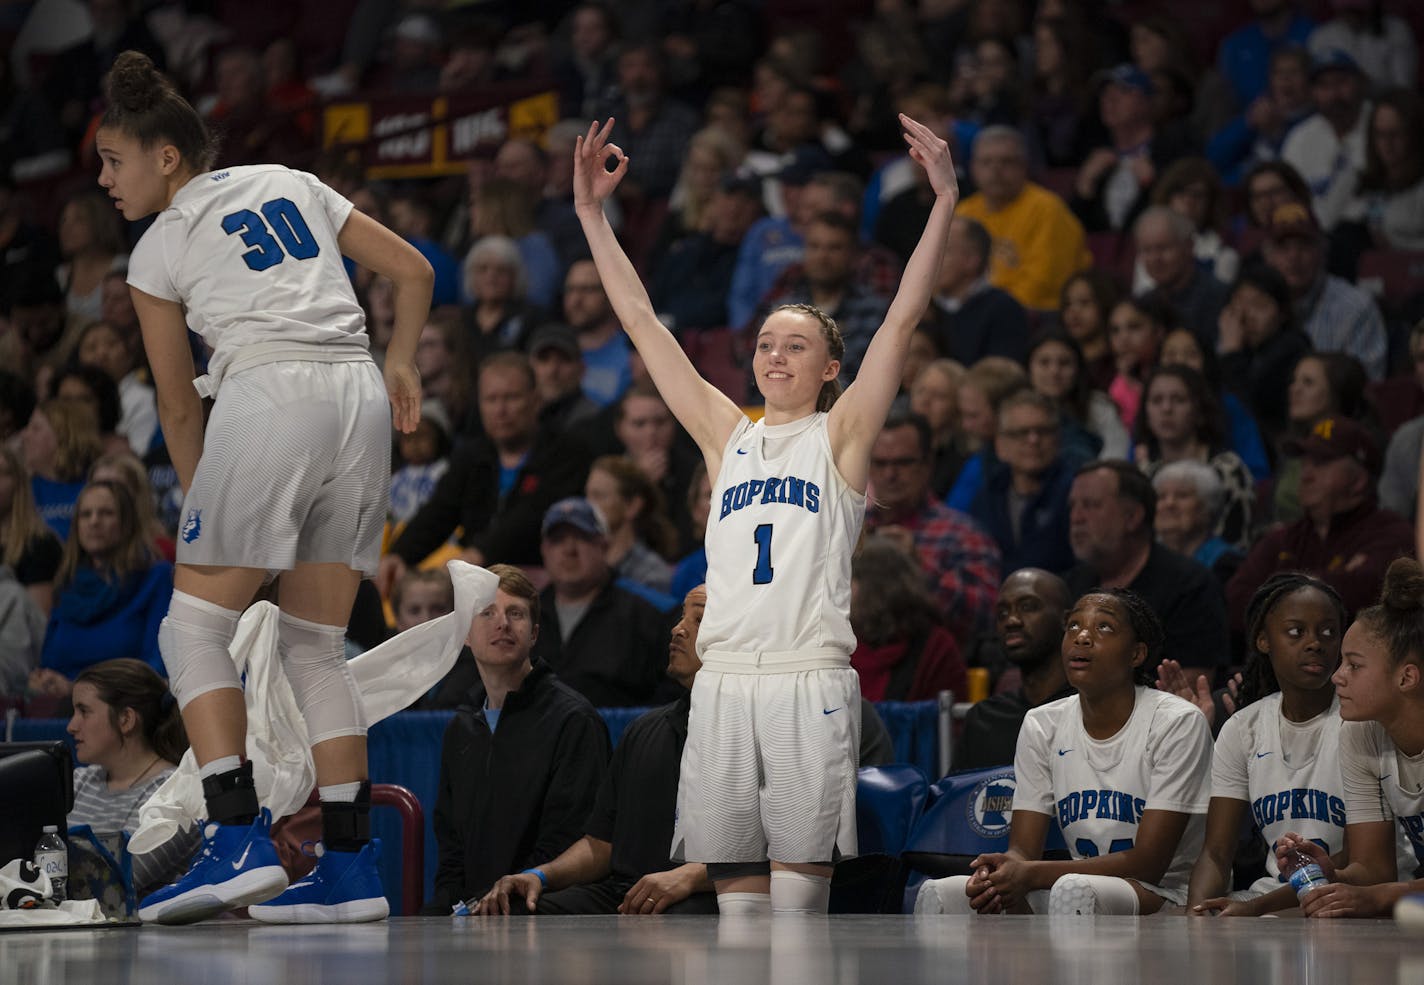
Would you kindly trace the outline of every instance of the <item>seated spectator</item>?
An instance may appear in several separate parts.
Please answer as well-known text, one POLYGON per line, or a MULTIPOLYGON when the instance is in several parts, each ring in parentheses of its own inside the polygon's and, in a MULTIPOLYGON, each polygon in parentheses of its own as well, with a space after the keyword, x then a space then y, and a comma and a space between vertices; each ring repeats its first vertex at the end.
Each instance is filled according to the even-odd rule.
POLYGON ((1203 375, 1211 392, 1219 397, 1228 432, 1228 445, 1243 461, 1257 481, 1271 478, 1274 449, 1268 452, 1266 441, 1252 413, 1235 393, 1222 387, 1220 366, 1214 353, 1204 345, 1196 334, 1185 328, 1174 328, 1167 333, 1161 344, 1158 365, 1187 367, 1203 375))
POLYGON ((918 559, 923 577, 947 629, 956 641, 965 641, 989 625, 995 592, 1000 577, 1000 552, 993 540, 971 517, 932 498, 929 492, 930 432, 926 421, 917 415, 895 415, 888 419, 872 447, 869 466, 870 494, 864 528, 867 538, 882 537, 918 559))
POLYGON ((130 451, 101 455, 89 469, 88 483, 109 482, 122 486, 127 490, 136 508, 140 527, 157 556, 172 563, 176 558, 175 532, 167 530, 157 517, 154 497, 147 470, 130 451))
POLYGON ((1333 0, 1328 4, 1335 18, 1315 28, 1308 39, 1311 52, 1326 52, 1334 49, 1346 52, 1360 65, 1375 89, 1416 86, 1418 79, 1418 48, 1410 24, 1402 18, 1385 12, 1381 0, 1333 0))
POLYGON ((56 277, 65 294, 65 305, 68 316, 87 322, 101 318, 104 279, 109 272, 126 270, 128 263, 125 232, 112 204, 104 195, 86 190, 68 198, 61 208, 58 227, 60 249, 65 261, 56 271, 56 277))
MULTIPOLYGON (((1270 58, 1267 88, 1262 94, 1245 106, 1244 110, 1211 135, 1206 146, 1207 158, 1228 187, 1238 187, 1255 166, 1278 159, 1284 141, 1296 126, 1315 112, 1309 88, 1310 55, 1302 47, 1284 46, 1275 50, 1270 58)), ((1231 279, 1219 273, 1223 280, 1231 279)))
POLYGON ((1243 264, 1261 260, 1259 247, 1271 225, 1271 220, 1277 208, 1291 202, 1310 207, 1310 191, 1305 181, 1294 167, 1280 159, 1259 163, 1247 173, 1242 183, 1244 198, 1244 228, 1237 234, 1243 249, 1243 264), (1253 248, 1249 253, 1248 246, 1253 248))
POLYGON ((539 402, 539 428, 554 434, 564 434, 576 425, 591 422, 599 415, 601 407, 582 393, 582 380, 585 369, 577 336, 569 326, 550 322, 538 328, 531 335, 527 351, 534 374, 539 402))
POLYGON ((565 116, 593 117, 597 101, 612 83, 615 69, 615 58, 620 32, 618 20, 612 8, 599 2, 585 2, 577 5, 568 15, 569 32, 567 52, 563 52, 554 63, 553 70, 559 89, 561 113, 565 116))
POLYGON ((495 177, 482 181, 470 196, 470 233, 476 244, 484 237, 499 236, 513 241, 521 258, 525 282, 524 297, 533 304, 548 308, 554 301, 563 268, 552 241, 535 224, 536 195, 525 186, 510 179, 495 177))
POLYGON ((589 260, 578 260, 571 266, 564 280, 563 304, 564 322, 576 332, 584 364, 583 389, 586 396, 604 408, 615 402, 632 382, 631 358, 632 347, 613 310, 593 262, 589 260))
POLYGON ((1196 137, 1212 132, 1222 125, 1233 110, 1235 101, 1229 85, 1213 67, 1199 65, 1196 56, 1199 46, 1196 38, 1191 35, 1183 18, 1172 12, 1162 10, 1133 18, 1129 28, 1129 48, 1133 64, 1152 79, 1157 94, 1155 100, 1157 123, 1169 123, 1196 137))
POLYGON ((1346 417, 1368 426, 1369 408, 1365 371, 1356 358, 1339 353, 1308 353, 1300 358, 1292 373, 1288 394, 1288 425, 1280 444, 1280 466, 1273 490, 1274 520, 1278 523, 1289 523, 1301 518, 1299 495, 1301 459, 1293 450, 1298 448, 1298 442, 1309 435, 1317 422, 1327 416, 1346 417))
POLYGON ((439 784, 433 819, 438 857, 433 893, 424 910, 427 915, 448 915, 456 904, 481 898, 503 874, 545 864, 567 850, 579 837, 606 772, 610 749, 607 730, 597 711, 531 652, 540 634, 540 598, 534 587, 518 569, 496 564, 489 569, 501 579, 493 604, 475 615, 468 641, 478 672, 478 681, 448 726, 442 742, 439 784))
POLYGON ((961 697, 966 691, 965 663, 955 637, 944 627, 942 611, 929 594, 917 561, 891 541, 870 538, 852 560, 850 620, 858 643, 851 656, 851 666, 859 673, 862 697, 871 701, 910 701, 933 700, 941 690, 948 690, 961 697))
POLYGON ((1058 409, 1061 430, 1060 439, 1063 450, 1080 462, 1095 458, 1125 458, 1129 453, 1129 436, 1111 400, 1101 391, 1093 387, 1082 351, 1073 337, 1063 330, 1051 329, 1037 334, 1030 345, 1027 360, 1030 384, 1037 393, 1053 401, 1058 409))
POLYGON ((949 359, 935 359, 926 364, 914 380, 909 393, 910 411, 924 418, 931 431, 930 478, 929 485, 932 497, 941 501, 947 496, 968 456, 967 438, 959 427, 958 389, 965 376, 964 366, 949 359))
POLYGON ((1029 710, 1073 694, 1064 673, 1061 651, 1065 618, 1070 607, 1068 587, 1059 576, 1040 569, 1026 568, 1012 572, 1001 585, 995 608, 995 633, 1004 657, 1020 672, 1022 684, 1017 690, 999 692, 973 705, 965 717, 960 735, 954 746, 953 770, 958 771, 1012 765, 1020 728, 1029 710))
POLYGON ((675 564, 670 591, 675 598, 679 593, 685 597, 692 587, 705 583, 707 561, 704 541, 711 508, 711 484, 704 462, 698 462, 688 489, 686 505, 689 519, 688 538, 685 545, 691 550, 675 564))
POLYGON ((156 396, 153 386, 140 377, 137 353, 117 328, 103 321, 96 321, 87 327, 80 336, 76 352, 78 364, 100 369, 113 380, 117 388, 122 413, 115 431, 126 439, 134 454, 141 457, 147 454, 158 432, 156 396))
MULTIPOLYGON (((917 243, 916 231, 924 228, 933 206, 935 195, 924 171, 906 153, 885 164, 872 176, 865 200, 866 206, 861 230, 871 235, 875 242, 890 250, 902 265, 908 262, 917 243)), ((954 116, 951 104, 943 88, 929 84, 922 84, 899 99, 899 111, 912 119, 926 121, 926 127, 953 146, 956 137, 947 129, 954 116)))
POLYGON ((997 463, 990 471, 970 513, 994 537, 1003 556, 1002 569, 1011 571, 1026 567, 1041 567, 1060 574, 1073 566, 1074 559, 1068 536, 1068 494, 1076 467, 1093 456, 1071 459, 1061 450, 1059 413, 1055 402, 1031 389, 1023 389, 1007 397, 1000 406, 995 444, 997 463))
POLYGON ((664 677, 662 662, 668 631, 664 616, 646 599, 616 584, 616 574, 607 562, 608 529, 601 515, 587 499, 572 497, 556 502, 545 515, 542 528, 542 559, 550 584, 539 597, 545 615, 543 631, 534 644, 534 653, 557 673, 561 680, 599 707, 639 707, 653 702, 664 677))
POLYGON ((1370 111, 1364 165, 1353 199, 1344 209, 1343 219, 1363 226, 1365 235, 1360 241, 1381 249, 1424 251, 1424 105, 1416 92, 1400 89, 1381 94, 1370 111))
POLYGON ((1289 447, 1302 457, 1300 501, 1304 516, 1295 522, 1268 532, 1256 542, 1227 586, 1226 597, 1233 627, 1244 626, 1245 606, 1255 588, 1276 571, 1295 570, 1315 575, 1337 590, 1351 614, 1361 611, 1376 597, 1390 561, 1409 552, 1413 542, 1411 525, 1396 513, 1379 508, 1375 485, 1381 466, 1379 448, 1368 431, 1355 421, 1332 415, 1318 419, 1308 435, 1289 447))
POLYGON ((506 349, 525 349, 533 333, 547 317, 546 310, 528 301, 528 285, 523 259, 514 240, 506 236, 488 235, 478 240, 470 249, 463 264, 463 290, 471 304, 462 309, 462 319, 473 361, 476 365, 489 353, 506 349))
POLYGON ((1157 503, 1154 531, 1157 541, 1175 553, 1191 558, 1211 571, 1223 588, 1243 559, 1243 552, 1224 540, 1216 533, 1227 504, 1227 491, 1220 475, 1210 464, 1192 459, 1183 459, 1162 465, 1151 477, 1157 503))
POLYGON ((387 214, 392 228, 415 247, 430 263, 435 274, 431 305, 438 306, 454 305, 459 302, 461 273, 456 259, 434 237, 435 212, 432 202, 420 191, 408 186, 406 190, 391 197, 387 207, 387 214))
POLYGON ((1115 362, 1109 341, 1109 317, 1121 298, 1121 291, 1111 275, 1102 270, 1090 269, 1072 275, 1064 284, 1059 305, 1059 322, 1082 350, 1090 385, 1099 390, 1106 392, 1115 374, 1115 362))
POLYGON ((967 366, 988 355, 1002 356, 1020 362, 1024 361, 1028 336, 1028 320, 1023 306, 1005 291, 990 285, 988 278, 993 246, 989 233, 981 224, 972 219, 957 217, 952 223, 940 269, 939 280, 924 320, 939 339, 939 349, 955 361, 967 366))
POLYGON ((960 428, 966 437, 971 455, 962 468, 944 502, 951 507, 966 512, 970 509, 995 460, 993 443, 998 427, 998 408, 1008 395, 1028 385, 1024 369, 1019 363, 1000 357, 985 357, 972 366, 958 388, 958 397, 960 428))
POLYGON ((1379 502, 1382 507, 1413 521, 1417 520, 1421 470, 1421 453, 1424 449, 1424 415, 1400 426, 1389 440, 1378 485, 1379 502))
POLYGON ((632 582, 665 594, 669 591, 673 569, 666 558, 675 548, 676 531, 667 516, 660 491, 632 460, 626 457, 609 455, 593 460, 585 486, 585 496, 600 513, 606 526, 607 549, 606 560, 618 579, 632 582))
POLYGON ((806 227, 805 253, 799 276, 779 281, 780 290, 775 290, 761 303, 758 319, 779 307, 791 304, 811 304, 836 320, 845 342, 845 354, 842 360, 842 377, 845 382, 853 381, 872 337, 883 321, 889 301, 873 287, 856 277, 857 229, 853 220, 837 212, 826 212, 812 219, 806 227))
MULTIPOLYGON (((1064 577, 1072 593, 1086 587, 1128 588, 1145 599, 1167 628, 1162 656, 1179 662, 1191 681, 1203 674, 1214 681, 1217 669, 1231 663, 1225 610, 1219 588, 1206 567, 1154 541, 1156 496, 1148 477, 1126 462, 1099 461, 1081 467, 1070 492, 1070 539, 1079 564, 1064 577)), ((1155 662, 1142 668, 1155 677, 1155 662)))
POLYGON ((93 461, 101 453, 96 414, 87 406, 68 400, 50 399, 36 407, 27 425, 19 436, 19 445, 30 480, 35 505, 44 520, 61 540, 67 538, 76 500, 84 485, 84 477, 93 461))
POLYGON ((1370 114, 1365 81, 1361 68, 1349 54, 1337 49, 1315 54, 1311 70, 1311 93, 1316 111, 1292 130, 1281 147, 1281 160, 1296 168, 1311 190, 1310 208, 1319 224, 1327 231, 1331 231, 1343 216, 1366 162, 1366 136, 1370 114))
POLYGON ((39 391, 45 391, 43 374, 67 362, 71 357, 84 321, 67 316, 62 293, 50 270, 20 267, 12 270, 6 292, 6 313, 11 329, 0 336, 0 363, 34 383, 39 391))
POLYGON ((721 179, 712 195, 702 226, 670 242, 655 260, 649 295, 661 321, 671 330, 679 334, 726 327, 729 323, 727 296, 731 289, 740 247, 749 230, 761 214, 761 182, 755 175, 729 172, 721 179))
POLYGON ((1166 205, 1154 205, 1142 212, 1134 226, 1136 252, 1143 275, 1137 294, 1150 289, 1174 309, 1181 324, 1197 333, 1208 347, 1216 346, 1217 323, 1226 300, 1227 286, 1208 270, 1199 265, 1193 253, 1193 245, 1196 233, 1191 219, 1166 205))
POLYGON ((421 376, 423 402, 433 401, 442 406, 452 438, 455 434, 478 433, 477 429, 469 419, 476 395, 474 365, 470 360, 467 334, 458 310, 451 305, 431 310, 417 342, 416 367, 421 376))
MULTIPOLYGON (((1193 256, 1198 266, 1224 284, 1232 283, 1239 271, 1240 259, 1236 250, 1226 244, 1217 226, 1225 216, 1225 196, 1220 177, 1209 161, 1200 157, 1181 158, 1166 169, 1154 187, 1152 199, 1154 205, 1163 205, 1191 221, 1193 232, 1193 256)), ((1140 261, 1134 271, 1134 289, 1140 291, 1146 287, 1146 271, 1140 261)))
MULTIPOLYGON (((135 659, 114 659, 96 663, 81 672, 73 685, 73 715, 67 727, 81 765, 74 770, 74 804, 66 819, 67 826, 88 825, 100 838, 121 834, 132 836, 139 827, 141 809, 174 772, 189 744, 177 705, 164 680, 148 665, 135 659)), ((133 888, 139 897, 180 877, 187 870, 190 858, 201 842, 198 825, 181 829, 151 852, 133 855, 133 888)))
POLYGON ((689 521, 683 509, 694 470, 702 463, 702 459, 677 423, 662 396, 651 382, 644 380, 631 385, 612 409, 613 450, 629 457, 658 489, 679 534, 685 534, 689 521))
POLYGON ((397 634, 450 613, 454 610, 453 586, 449 574, 444 567, 427 570, 406 571, 396 583, 391 593, 390 606, 395 618, 395 630, 397 634))
MULTIPOLYGON (((668 214, 662 225, 654 248, 656 256, 661 257, 672 243, 699 231, 705 231, 713 215, 713 202, 719 189, 736 170, 746 150, 729 131, 719 126, 709 124, 695 134, 689 142, 677 182, 670 195, 668 214)), ((748 171, 747 176, 754 179, 758 204, 761 200, 761 183, 757 176, 748 171)))
POLYGON ((62 543, 37 510, 27 471, 16 452, 6 444, 0 443, 0 564, 8 567, 31 600, 47 618, 52 605, 54 579, 61 563, 62 543))
POLYGON ((1275 211, 1263 250, 1265 261, 1285 279, 1294 300, 1296 317, 1317 352, 1343 352, 1355 356, 1363 365, 1370 379, 1377 380, 1384 378, 1387 352, 1387 331, 1375 300, 1357 287, 1325 271, 1325 239, 1312 214, 1302 205, 1286 204, 1275 211))
POLYGON ((77 365, 71 363, 56 370, 49 380, 49 391, 55 398, 82 404, 94 412, 98 428, 101 451, 108 453, 132 451, 126 438, 118 433, 122 411, 117 384, 102 370, 92 366, 77 365))
POLYGON ((1176 323, 1175 313, 1156 293, 1140 297, 1124 297, 1110 312, 1108 336, 1114 363, 1114 373, 1106 391, 1116 405, 1123 424, 1131 430, 1138 420, 1145 379, 1157 362, 1164 339, 1176 323))
POLYGON ((460 528, 463 556, 473 564, 488 560, 524 564, 538 564, 538 531, 545 510, 555 500, 580 489, 585 478, 588 458, 581 448, 537 428, 538 408, 532 371, 525 357, 516 353, 497 353, 486 360, 479 374, 479 403, 483 437, 461 446, 452 455, 449 471, 439 480, 429 501, 418 511, 382 558, 376 581, 384 595, 408 566, 416 566, 460 528))
MULTIPOLYGON (((1386 432, 1393 432, 1406 422, 1424 414, 1424 319, 1420 319, 1410 330, 1407 343, 1409 371, 1394 376, 1370 387, 1371 402, 1377 411, 1382 429, 1386 432)), ((0 418, 5 413, 0 408, 0 418)))
POLYGON ((1185 460, 1204 462, 1217 472, 1225 491, 1225 503, 1212 533, 1243 551, 1250 543, 1255 495, 1254 479, 1238 455, 1227 447, 1223 415, 1202 374, 1184 366, 1158 366, 1149 378, 1144 391, 1143 412, 1139 414, 1134 434, 1136 463, 1150 479, 1162 465, 1185 460))
POLYGON ((1035 19, 1033 30, 1033 95, 1029 109, 1030 133, 1047 168, 1075 168, 1082 160, 1091 122, 1083 104, 1082 94, 1086 91, 1093 58, 1084 26, 1077 18, 1066 16, 1047 16, 1042 11, 1035 19))
POLYGON ((1282 48, 1305 48, 1315 25, 1311 18, 1298 10, 1295 4, 1286 0, 1254 0, 1250 5, 1254 19, 1231 33, 1221 41, 1218 51, 1218 67, 1235 94, 1237 106, 1248 106, 1267 89, 1269 65, 1273 52, 1282 48))
POLYGON ((442 404, 432 400, 422 401, 419 423, 413 431, 396 434, 397 453, 402 464, 392 473, 390 489, 390 517, 396 527, 404 527, 432 497, 440 479, 449 471, 451 446, 450 420, 442 404))
POLYGON ((547 148, 542 148, 531 140, 513 136, 501 145, 494 158, 494 176, 523 186, 535 202, 533 218, 535 228, 549 239, 559 260, 559 270, 566 270, 573 261, 588 256, 588 248, 572 206, 571 197, 566 199, 558 193, 555 173, 566 167, 571 170, 573 138, 586 129, 580 121, 564 121, 546 131, 547 148), (571 136, 566 133, 570 128, 574 131, 571 136))
POLYGON ((1060 294, 1069 276, 1092 265, 1082 226, 1059 197, 1028 179, 1028 156, 1024 139, 1016 129, 994 125, 980 132, 973 145, 970 168, 977 192, 960 203, 956 216, 979 221, 993 238, 993 254, 990 270, 990 283, 1008 292, 1027 309, 1050 310, 1059 302, 1060 294))
POLYGON ((161 674, 166 674, 158 644, 158 632, 173 590, 173 565, 154 556, 131 496, 123 486, 102 481, 88 484, 78 498, 73 533, 67 540, 56 582, 55 599, 46 633, 41 666, 32 682, 37 690, 55 694, 55 675, 63 679, 64 691, 81 670, 101 661, 123 657, 141 660, 161 674))
POLYGON ((243 45, 233 45, 221 51, 215 59, 214 72, 218 99, 206 116, 223 134, 218 160, 219 166, 252 165, 274 162, 295 162, 310 141, 289 113, 275 112, 268 99, 261 56, 256 49, 243 45))
POLYGON ((1274 269, 1258 264, 1248 267, 1233 284, 1218 323, 1217 348, 1224 387, 1239 400, 1245 402, 1266 437, 1273 445, 1280 439, 1287 427, 1287 396, 1292 371, 1302 355, 1310 351, 1310 341, 1297 329, 1289 287, 1274 269))
POLYGON ((1148 206, 1155 180, 1172 162, 1194 151, 1185 135, 1158 125, 1153 118, 1154 83, 1142 70, 1127 62, 1099 75, 1098 112, 1107 136, 1106 144, 1090 151, 1078 173, 1070 206, 1089 232, 1130 230, 1139 214, 1148 206))
POLYGON ((696 651, 697 632, 706 602, 705 588, 697 585, 684 598, 681 620, 672 628, 667 675, 685 690, 672 704, 650 710, 630 724, 620 740, 585 827, 585 835, 560 856, 534 870, 501 877, 473 911, 478 914, 530 913, 535 914, 716 914, 716 898, 704 863, 672 864, 667 855, 672 842, 678 780, 690 706, 690 689, 701 662, 696 651))
POLYGON ((619 189, 620 198, 625 202, 666 199, 673 190, 687 145, 698 127, 698 116, 692 109, 668 96, 665 75, 666 65, 662 49, 652 41, 625 46, 618 55, 616 65, 616 98, 603 105, 594 118, 612 117, 616 122, 611 138, 626 154, 630 162, 628 174, 619 189))
POLYGON ((751 322, 761 301, 772 289, 779 277, 786 269, 804 258, 804 230, 811 218, 829 209, 836 194, 833 185, 840 184, 840 178, 825 174, 814 177, 809 167, 786 167, 779 172, 778 180, 786 205, 784 213, 768 215, 756 221, 743 238, 727 299, 728 325, 735 330, 742 330, 751 322))

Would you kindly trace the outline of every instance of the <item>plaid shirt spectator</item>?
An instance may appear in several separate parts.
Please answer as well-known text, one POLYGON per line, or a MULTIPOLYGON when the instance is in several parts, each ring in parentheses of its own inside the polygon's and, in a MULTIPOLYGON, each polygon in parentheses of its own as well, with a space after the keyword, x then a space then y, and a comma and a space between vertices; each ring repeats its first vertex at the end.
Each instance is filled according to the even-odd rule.
POLYGON ((1340 351, 1359 359, 1371 380, 1382 380, 1385 375, 1387 348, 1387 331, 1378 306, 1372 297, 1339 277, 1327 274, 1316 288, 1297 302, 1297 314, 1304 331, 1318 352, 1340 351))
POLYGON ((977 633, 992 631, 994 607, 1001 578, 1001 552, 995 541, 969 515, 946 506, 928 496, 919 511, 895 515, 873 509, 867 511, 864 526, 866 535, 873 535, 888 526, 897 526, 910 531, 920 565, 926 574, 928 587, 943 612, 944 623, 963 649, 977 633))

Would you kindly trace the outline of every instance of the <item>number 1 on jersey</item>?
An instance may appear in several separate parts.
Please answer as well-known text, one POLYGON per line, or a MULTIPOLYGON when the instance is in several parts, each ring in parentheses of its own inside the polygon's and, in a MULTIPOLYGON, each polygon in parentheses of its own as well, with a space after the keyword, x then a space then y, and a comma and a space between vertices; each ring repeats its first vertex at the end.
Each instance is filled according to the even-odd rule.
POLYGON ((774 570, 771 564, 771 545, 773 524, 765 523, 757 526, 754 531, 754 539, 757 545, 757 562, 753 572, 753 583, 757 585, 768 584, 773 580, 774 570))

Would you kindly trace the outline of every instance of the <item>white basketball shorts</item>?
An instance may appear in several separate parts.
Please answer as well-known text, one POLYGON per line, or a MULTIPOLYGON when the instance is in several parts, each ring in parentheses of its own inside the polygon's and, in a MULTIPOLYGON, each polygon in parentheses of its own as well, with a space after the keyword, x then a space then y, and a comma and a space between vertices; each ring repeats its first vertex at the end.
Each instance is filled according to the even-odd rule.
POLYGON ((203 453, 184 503, 177 547, 178 563, 288 570, 298 562, 339 563, 371 576, 377 567, 390 485, 391 416, 382 376, 373 362, 282 361, 255 366, 224 377, 205 433, 203 453))
POLYGON ((790 863, 829 862, 856 854, 856 781, 861 722, 858 674, 848 667, 784 673, 721 673, 703 668, 694 681, 687 740, 682 757, 672 858, 690 861, 722 863, 769 860, 790 863))

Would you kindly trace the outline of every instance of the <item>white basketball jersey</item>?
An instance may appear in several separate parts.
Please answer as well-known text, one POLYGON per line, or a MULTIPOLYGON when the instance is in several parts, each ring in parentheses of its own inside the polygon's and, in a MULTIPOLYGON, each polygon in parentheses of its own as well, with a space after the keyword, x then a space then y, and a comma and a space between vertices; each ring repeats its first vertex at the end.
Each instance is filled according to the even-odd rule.
POLYGON ((1343 722, 1341 728, 1340 763, 1348 818, 1352 824, 1395 819, 1409 841, 1416 867, 1424 862, 1424 753, 1411 757, 1399 752, 1381 724, 1372 722, 1343 722))
POLYGON ((745 419, 728 440, 714 485, 706 536, 708 604, 699 635, 698 652, 726 654, 786 653, 818 649, 842 650, 847 661, 856 644, 849 620, 851 556, 863 521, 865 497, 848 486, 833 462, 825 413, 818 413, 775 427, 745 419))
MULTIPOLYGON (((1253 819, 1267 843, 1266 867, 1268 874, 1250 888, 1265 893, 1282 883, 1273 847, 1286 832, 1293 832, 1317 843, 1332 855, 1343 850, 1348 819, 1340 770, 1340 720, 1338 698, 1326 711, 1304 723, 1292 723, 1281 714, 1282 695, 1279 691, 1254 702, 1227 719, 1216 742, 1212 776, 1212 796, 1248 802, 1253 819)), ((1415 864, 1401 830, 1397 845, 1410 872, 1415 864)))
POLYGON ((1014 810, 1030 810, 1056 817, 1073 858, 1096 857, 1134 847, 1142 814, 1147 810, 1172 811, 1192 815, 1161 886, 1143 885, 1176 903, 1184 900, 1191 869, 1201 849, 1210 790, 1212 741, 1205 718, 1194 705, 1173 695, 1138 686, 1133 711, 1124 727, 1108 740, 1091 739, 1084 728, 1078 694, 1028 711, 1016 747, 1014 810))
POLYGON ((198 175, 188 182, 142 237, 131 257, 127 283, 152 296, 181 303, 187 310, 188 325, 214 349, 208 372, 219 378, 237 349, 257 342, 347 344, 368 347, 363 314, 343 265, 336 239, 353 205, 312 175, 276 165, 236 167, 198 175))

